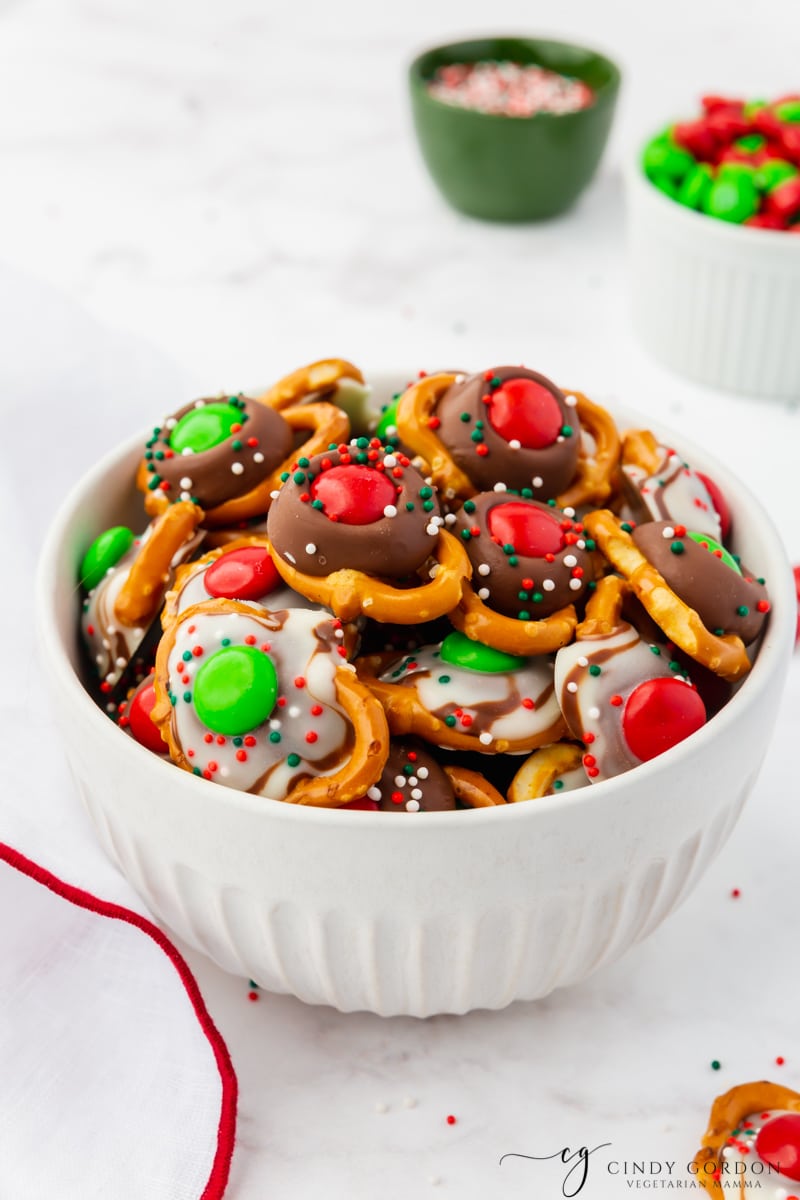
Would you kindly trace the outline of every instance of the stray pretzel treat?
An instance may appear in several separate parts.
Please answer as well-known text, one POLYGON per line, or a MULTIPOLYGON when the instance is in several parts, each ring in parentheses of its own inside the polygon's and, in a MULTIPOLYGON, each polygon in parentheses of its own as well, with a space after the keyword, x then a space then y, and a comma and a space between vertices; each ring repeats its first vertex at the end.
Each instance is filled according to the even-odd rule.
POLYGON ((688 655, 728 681, 734 682, 749 671, 750 663, 740 631, 751 641, 757 636, 770 607, 762 583, 744 575, 731 555, 706 535, 687 533, 684 527, 656 521, 638 527, 633 532, 606 509, 587 514, 584 524, 614 568, 629 580, 634 593, 667 638, 688 655), (704 622, 704 614, 711 612, 712 630, 704 622))
POLYGON ((722 524, 711 493, 702 475, 692 469, 675 450, 660 445, 650 430, 630 430, 623 436, 620 466, 624 495, 636 522, 668 520, 710 535, 718 542, 722 536, 722 524))
POLYGON ((286 582, 306 597, 327 606, 346 621, 363 614, 383 622, 417 624, 439 617, 456 606, 471 568, 463 547, 443 529, 444 521, 436 494, 404 455, 391 453, 376 439, 361 438, 332 448, 310 460, 303 459, 286 479, 269 512, 268 530, 276 566, 286 582))
POLYGON ((702 1145, 692 1162, 691 1171, 704 1188, 719 1200, 733 1193, 737 1196, 757 1195, 766 1200, 790 1200, 800 1194, 800 1094, 783 1086, 766 1081, 740 1084, 715 1099, 702 1145))
POLYGON ((266 612, 235 601, 217 600, 191 607, 167 628, 158 648, 155 673, 156 705, 151 715, 167 742, 172 760, 185 770, 255 794, 302 804, 338 805, 361 796, 381 774, 388 750, 388 732, 383 712, 346 662, 341 623, 320 612, 301 609, 266 612))
POLYGON ((459 766, 446 766, 444 770, 451 783, 460 807, 473 808, 490 807, 506 804, 505 799, 481 773, 459 766))
POLYGON ((400 659, 377 655, 355 661, 358 672, 384 706, 391 732, 398 735, 414 734, 441 748, 470 750, 485 754, 500 753, 519 754, 560 738, 565 726, 553 692, 552 662, 539 658, 516 658, 472 641, 454 630, 439 646, 425 647, 400 659))
POLYGON ((179 564, 195 550, 203 535, 197 531, 202 514, 192 503, 182 502, 158 517, 138 539, 127 527, 115 527, 98 536, 84 555, 80 569, 80 580, 88 592, 83 602, 81 624, 84 641, 96 672, 102 680, 101 690, 107 692, 114 687, 141 645, 148 629, 156 617, 179 564))
POLYGON ((374 811, 411 813, 454 810, 457 806, 455 790, 445 771, 430 752, 430 748, 418 739, 393 739, 381 777, 370 787, 365 796, 347 803, 344 808, 374 811))
POLYGON ((582 764, 583 749, 571 742, 557 742, 534 751, 512 779, 507 795, 508 803, 515 803, 563 793, 586 786, 590 783, 582 764))
POLYGON ((587 606, 586 618, 577 628, 576 641, 558 652, 555 665, 556 694, 571 735, 587 747, 582 760, 589 782, 602 782, 666 751, 705 724, 707 714, 702 699, 670 655, 667 646, 643 641, 635 627, 622 619, 621 611, 628 585, 613 575, 602 578, 587 606))

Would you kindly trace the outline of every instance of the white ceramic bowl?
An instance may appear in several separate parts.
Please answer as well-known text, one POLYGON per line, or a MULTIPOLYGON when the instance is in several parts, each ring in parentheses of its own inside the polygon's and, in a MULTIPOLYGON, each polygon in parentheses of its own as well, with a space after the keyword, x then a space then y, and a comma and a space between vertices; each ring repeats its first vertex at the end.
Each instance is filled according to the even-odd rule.
POLYGON ((164 762, 123 734, 90 699, 77 676, 78 598, 74 583, 82 553, 98 531, 123 520, 137 520, 130 483, 143 438, 112 451, 67 498, 42 550, 37 599, 39 637, 72 770, 101 842, 159 920, 224 968, 270 989, 338 1008, 417 1016, 505 1006, 515 999, 537 998, 586 976, 650 933, 692 889, 731 831, 766 751, 792 645, 795 607, 791 576, 777 533, 756 501, 724 468, 671 433, 692 462, 718 479, 734 510, 739 553, 766 577, 774 607, 754 668, 730 703, 697 734, 662 756, 612 781, 557 797, 500 808, 410 815, 313 809, 264 800, 205 781, 164 762))
POLYGON ((725 390, 757 396, 800 400, 800 239, 798 235, 739 226, 695 212, 662 194, 643 174, 638 157, 629 163, 626 177, 631 313, 637 334, 645 347, 665 365, 696 381, 725 390))

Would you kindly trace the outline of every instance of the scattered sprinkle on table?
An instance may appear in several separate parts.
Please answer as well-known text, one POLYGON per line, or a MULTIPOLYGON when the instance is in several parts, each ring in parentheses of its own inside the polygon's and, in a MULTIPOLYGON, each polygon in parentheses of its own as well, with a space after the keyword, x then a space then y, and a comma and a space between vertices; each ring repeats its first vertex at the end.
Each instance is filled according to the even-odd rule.
POLYGON ((721 1064, 719 1060, 713 1059, 710 1064, 712 1070, 717 1071, 721 1068, 721 1064))
POLYGON ((525 65, 507 61, 485 61, 474 63, 454 63, 438 68, 428 85, 429 94, 441 102, 487 114, 514 117, 529 117, 539 113, 561 114, 578 111, 589 106, 593 100, 593 92, 583 81, 531 64, 525 65))

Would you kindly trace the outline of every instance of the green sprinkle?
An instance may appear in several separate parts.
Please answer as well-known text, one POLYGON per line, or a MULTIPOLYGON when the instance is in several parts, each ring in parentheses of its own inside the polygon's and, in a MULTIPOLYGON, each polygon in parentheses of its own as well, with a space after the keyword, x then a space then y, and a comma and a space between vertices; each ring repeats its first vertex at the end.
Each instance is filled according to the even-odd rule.
POLYGON ((627 533, 631 533, 633 529, 632 525, 627 522, 621 522, 621 529, 627 533))
POLYGON ((443 685, 449 683, 451 680, 451 676, 445 674, 438 677, 438 682, 443 685))
POLYGON ((294 483, 299 485, 305 482, 306 477, 304 472, 299 471, 294 473, 293 478, 294 483))
POLYGON ((710 1065, 712 1070, 717 1071, 720 1069, 721 1065, 720 1061, 715 1059, 711 1061, 710 1065))
POLYGON ((452 728, 456 723, 456 717, 453 715, 449 715, 444 718, 444 722, 447 726, 452 728))
POLYGON ((672 660, 669 664, 669 669, 674 672, 681 672, 681 666, 679 662, 672 660))
POLYGON ((670 543, 670 548, 671 552, 675 555, 680 555, 684 553, 685 548, 683 542, 677 540, 670 543))
POLYGON ((503 551, 506 555, 510 555, 514 553, 515 548, 514 548, 513 544, 507 543, 502 546, 503 551))
POLYGON ((596 677, 601 674, 601 667, 596 664, 592 664, 589 668, 589 674, 596 677))
POLYGON ((430 486, 425 486, 420 489, 419 494, 422 499, 430 498, 433 494, 433 490, 430 486))
POLYGON ((749 608, 744 605, 739 605, 736 610, 736 614, 741 617, 747 616, 749 612, 749 608))
POLYGON ((597 548, 594 539, 588 538, 584 538, 585 546, 586 551, 593 551, 597 548))
POLYGON ((436 503, 432 500, 425 500, 422 506, 424 511, 428 512, 434 509, 436 503))
POLYGON ((561 427, 561 434, 565 437, 570 437, 573 432, 572 426, 566 424, 561 427))
POLYGON ((182 655, 183 661, 187 662, 191 660, 192 656, 191 651, 185 651, 182 655))
POLYGON ((241 451, 243 448, 243 441, 237 439, 232 442, 232 449, 235 451, 241 451))
POLYGON ((653 654, 659 656, 661 652, 660 648, 656 645, 650 645, 649 649, 653 654))
POLYGON ((533 490, 526 487, 521 489, 520 495, 524 498, 533 498, 533 490))
POLYGON ((466 500, 463 505, 464 511, 471 514, 476 510, 476 506, 474 502, 470 500, 466 500))
POLYGON ((518 619, 527 621, 531 619, 531 615, 529 611, 523 610, 518 613, 518 619))
POLYGON ((232 738, 233 745, 237 747, 241 747, 243 743, 243 739, 240 735, 232 738))
POLYGON ((465 423, 471 422, 471 414, 467 412, 462 412, 460 415, 460 420, 465 423))
POLYGON ((290 753, 287 757, 287 763, 289 767, 293 768, 299 765, 300 761, 300 756, 295 753, 290 753))
POLYGON ((311 501, 311 507, 317 510, 323 510, 323 503, 320 499, 316 499, 311 501))
POLYGON ((552 786, 554 790, 559 790, 563 789, 564 785, 563 780, 557 779, 553 781, 552 786))
POLYGON ((281 740, 281 734, 277 731, 272 731, 269 735, 269 741, 274 744, 278 744, 281 740))
POLYGON ((191 692, 187 690, 183 694, 183 700, 187 703, 191 701, 191 692))
POLYGON ((281 482, 286 482, 289 478, 289 473, 285 471, 281 473, 280 478, 281 482))
POLYGON ((408 512, 414 511, 414 507, 415 507, 413 502, 407 501, 405 504, 406 511, 410 511, 408 512))
POLYGON ((470 437, 473 442, 478 443, 483 442, 483 435, 480 430, 476 429, 471 433, 470 437))
POLYGON ((508 558, 508 565, 513 566, 518 566, 518 558, 513 555, 508 558))
MULTIPOLYGON (((362 436, 356 439, 356 446, 360 449, 367 449, 369 446, 369 438, 362 436)), ((300 465, 307 465, 307 463, 303 463, 300 459, 300 465)))
POLYGON ((461 535, 462 539, 466 541, 470 540, 472 536, 470 530, 466 529, 461 530, 461 535))
POLYGON ((231 639, 226 637, 226 638, 221 639, 221 645, 224 646, 229 646, 231 643, 231 639))

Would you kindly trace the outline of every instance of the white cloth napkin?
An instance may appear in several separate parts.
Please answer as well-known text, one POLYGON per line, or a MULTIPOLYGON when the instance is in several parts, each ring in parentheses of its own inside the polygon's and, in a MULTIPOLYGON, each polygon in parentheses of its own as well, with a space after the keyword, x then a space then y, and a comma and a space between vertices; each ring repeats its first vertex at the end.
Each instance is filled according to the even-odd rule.
POLYGON ((235 1129, 236 1081, 224 1043, 214 1029, 189 970, 167 938, 150 921, 136 894, 100 852, 70 779, 48 709, 46 663, 39 661, 32 622, 32 586, 40 541, 63 495, 98 455, 142 425, 142 414, 165 412, 183 403, 191 388, 176 369, 151 350, 103 328, 57 294, 0 269, 0 318, 4 331, 0 370, 0 508, 4 557, 0 590, 0 764, 0 1200, 212 1200, 224 1194, 235 1129))

